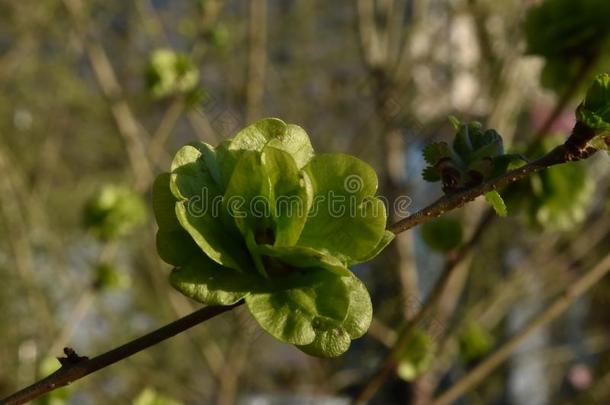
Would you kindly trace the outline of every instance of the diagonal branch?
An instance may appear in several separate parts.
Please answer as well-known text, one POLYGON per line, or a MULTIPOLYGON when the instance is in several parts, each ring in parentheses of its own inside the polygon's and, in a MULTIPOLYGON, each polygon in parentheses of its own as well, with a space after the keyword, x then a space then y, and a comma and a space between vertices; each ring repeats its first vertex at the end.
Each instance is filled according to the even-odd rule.
MULTIPOLYGON (((61 358, 62 366, 57 372, 6 398, 0 402, 7 405, 21 404, 113 364, 244 303, 240 301, 234 305, 205 307, 124 345, 91 359, 79 356, 70 349, 65 349, 68 358, 61 358)), ((554 165, 584 159, 592 155, 593 151, 584 147, 588 141, 575 127, 575 131, 565 144, 557 147, 539 159, 513 171, 470 189, 443 197, 422 210, 390 226, 389 229, 396 234, 403 232, 430 219, 441 215, 445 212, 459 207, 484 193, 510 184, 554 165)), ((382 384, 385 377, 396 368, 396 356, 408 340, 409 331, 428 315, 442 293, 442 288, 446 283, 441 280, 437 285, 438 291, 433 292, 427 303, 401 330, 400 336, 379 373, 358 397, 357 403, 367 402, 382 384)), ((582 294, 610 270, 604 267, 601 271, 599 267, 610 261, 610 255, 598 266, 571 287, 566 294, 541 315, 545 323, 555 318, 577 297, 582 294)), ((483 369, 483 377, 476 375, 462 383, 466 390, 486 375, 483 369)), ((491 365, 490 371, 503 360, 492 356, 489 361, 491 365)), ((533 324, 534 329, 540 326, 538 318, 533 324)), ((447 270, 442 277, 449 277, 452 272, 447 270)), ((444 395, 458 391, 456 387, 444 395)), ((516 345, 513 340, 506 343, 516 345)), ((499 355, 506 355, 502 350, 499 355)), ((473 241, 479 236, 475 235, 473 241)))
MULTIPOLYGON (((388 227, 393 233, 398 234, 459 207, 487 192, 501 188, 555 165, 561 164, 586 158, 590 156, 586 151, 570 146, 575 137, 571 136, 567 143, 555 148, 539 159, 475 187, 456 193, 446 195, 423 209, 388 227)), ((448 281, 452 276, 457 266, 451 264, 442 275, 424 305, 417 314, 403 325, 398 334, 398 338, 377 372, 367 383, 357 397, 356 404, 362 404, 368 402, 382 386, 385 380, 395 369, 397 365, 397 357, 409 340, 412 332, 431 312, 436 306, 443 294, 448 281)), ((487 222, 491 220, 492 216, 486 215, 468 244, 460 251, 463 255, 478 239, 487 222)), ((458 257, 453 263, 457 263, 462 258, 458 257)))
POLYGON ((446 195, 442 197, 435 202, 421 210, 399 221, 388 227, 391 232, 398 234, 454 209, 459 208, 468 202, 486 193, 508 185, 552 166, 564 163, 571 161, 580 160, 566 145, 560 145, 539 159, 511 171, 505 174, 476 186, 463 191, 446 195))
POLYGON ((4 405, 16 405, 24 403, 36 398, 57 388, 67 385, 92 373, 120 361, 182 332, 201 323, 241 305, 243 301, 230 306, 212 306, 204 307, 188 315, 147 334, 91 359, 79 356, 71 349, 63 349, 68 357, 60 359, 62 367, 54 373, 39 381, 0 401, 4 405))

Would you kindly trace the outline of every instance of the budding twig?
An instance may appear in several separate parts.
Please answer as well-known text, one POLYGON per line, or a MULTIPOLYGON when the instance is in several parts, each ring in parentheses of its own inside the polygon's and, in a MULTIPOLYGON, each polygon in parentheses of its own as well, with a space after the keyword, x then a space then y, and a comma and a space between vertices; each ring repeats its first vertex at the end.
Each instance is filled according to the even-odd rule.
MULTIPOLYGON (((111 365, 203 322, 243 304, 243 300, 231 306, 213 306, 205 307, 158 329, 123 345, 91 359, 78 355, 70 348, 64 349, 66 357, 60 359, 62 366, 59 370, 37 382, 0 401, 4 405, 15 405, 27 402, 55 389, 69 384, 94 372, 111 365)), ((586 146, 588 134, 579 131, 576 127, 574 133, 565 144, 557 147, 539 159, 507 173, 464 191, 447 195, 418 212, 392 225, 388 229, 396 234, 403 232, 444 213, 459 207, 485 193, 505 186, 552 166, 568 162, 587 158, 595 152, 586 146)), ((359 403, 365 402, 373 396, 385 378, 396 366, 396 355, 408 341, 408 331, 413 329, 429 312, 442 292, 439 289, 413 319, 403 327, 400 336, 385 362, 380 372, 362 392, 358 399, 359 403)), ((593 270, 591 275, 584 276, 582 282, 566 293, 567 297, 549 309, 555 311, 543 319, 556 316, 556 311, 571 302, 574 296, 581 294, 589 287, 592 278, 599 279, 606 271, 593 270)), ((467 388, 478 380, 474 378, 462 384, 467 388)), ((493 356, 492 366, 499 364, 493 356)), ((449 277, 451 272, 445 272, 444 277, 449 277)), ((446 395, 458 390, 454 389, 449 391, 446 395)))
MULTIPOLYGON (((557 147, 538 159, 498 177, 487 181, 479 185, 460 192, 445 195, 425 208, 392 225, 388 229, 394 233, 398 234, 459 207, 490 191, 501 188, 553 166, 590 157, 595 151, 586 146, 593 135, 578 123, 566 143, 557 147)), ((416 315, 401 328, 397 340, 376 374, 371 378, 358 395, 355 403, 362 404, 368 402, 383 384, 388 375, 397 368, 397 357, 409 340, 411 333, 437 304, 452 273, 451 267, 443 273, 435 288, 424 305, 416 315)), ((475 235, 472 240, 476 239, 481 235, 475 235)), ((487 222, 489 217, 483 221, 487 222)))
POLYGON ((454 209, 458 208, 480 196, 486 193, 506 186, 547 168, 556 165, 581 159, 589 156, 577 156, 567 145, 560 145, 542 157, 521 167, 508 172, 500 176, 463 191, 445 195, 433 203, 421 210, 389 226, 387 229, 396 234, 403 232, 454 209))

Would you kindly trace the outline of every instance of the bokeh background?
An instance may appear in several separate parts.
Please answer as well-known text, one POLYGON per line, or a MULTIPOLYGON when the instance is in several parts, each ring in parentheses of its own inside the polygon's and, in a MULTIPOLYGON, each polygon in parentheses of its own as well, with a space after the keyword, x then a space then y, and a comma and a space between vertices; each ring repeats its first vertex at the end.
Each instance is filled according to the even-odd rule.
MULTIPOLYGON (((574 123, 573 111, 594 74, 610 70, 610 3, 606 0, 353 0, 175 0, 0 0, 0 397, 8 394, 59 367, 55 358, 68 345, 83 355, 96 355, 192 311, 199 306, 172 290, 166 279, 171 269, 156 256, 149 186, 155 175, 168 169, 172 154, 184 143, 198 139, 215 145, 258 117, 275 116, 305 128, 318 152, 348 152, 374 165, 380 177, 380 194, 392 199, 409 195, 411 213, 442 195, 438 184, 424 183, 422 149, 427 142, 452 139, 448 116, 479 121, 503 134, 506 148, 534 158, 564 138, 574 123)), ((348 354, 333 360, 315 359, 268 337, 242 309, 224 315, 37 401, 41 404, 346 404, 369 380, 394 341, 398 327, 417 312, 441 273, 449 266, 459 266, 435 313, 423 322, 402 357, 398 375, 392 375, 372 402, 382 404, 426 404, 435 393, 445 389, 521 328, 579 276, 605 256, 610 245, 608 192, 610 164, 606 153, 585 162, 554 168, 503 191, 509 207, 509 218, 494 218, 482 198, 427 226, 403 234, 374 262, 354 268, 372 292, 375 315, 369 334, 354 342, 348 354)), ((605 279, 554 322, 533 334, 505 362, 459 400, 457 404, 610 404, 610 280, 605 279)))

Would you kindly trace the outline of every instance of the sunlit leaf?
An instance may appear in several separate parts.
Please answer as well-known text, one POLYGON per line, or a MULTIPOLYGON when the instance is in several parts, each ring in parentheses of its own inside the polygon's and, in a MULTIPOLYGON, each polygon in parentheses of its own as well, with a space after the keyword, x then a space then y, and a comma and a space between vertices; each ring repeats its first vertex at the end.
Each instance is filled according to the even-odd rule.
POLYGON ((371 321, 372 307, 366 287, 349 271, 348 266, 372 259, 390 243, 395 235, 386 230, 386 213, 384 203, 376 197, 377 177, 373 169, 363 161, 344 154, 314 155, 308 136, 301 128, 275 119, 264 119, 249 126, 215 148, 202 142, 188 144, 179 150, 172 161, 171 173, 159 175, 153 187, 153 204, 159 228, 157 235, 157 250, 162 259, 176 267, 170 277, 171 284, 184 295, 207 305, 227 305, 245 299, 249 309, 262 328, 281 341, 293 344, 308 354, 324 357, 338 356, 347 350, 351 341, 365 333, 371 321))
POLYGON ((493 190, 484 194, 485 199, 492 207, 498 216, 504 217, 507 216, 507 208, 505 202, 497 191, 493 190))
POLYGON ((339 154, 327 154, 315 156, 305 168, 312 181, 314 193, 312 208, 298 243, 319 250, 325 250, 347 262, 351 260, 355 262, 367 257, 369 252, 380 243, 385 231, 386 215, 384 203, 373 196, 377 189, 377 176, 373 169, 362 161, 352 156, 339 154))

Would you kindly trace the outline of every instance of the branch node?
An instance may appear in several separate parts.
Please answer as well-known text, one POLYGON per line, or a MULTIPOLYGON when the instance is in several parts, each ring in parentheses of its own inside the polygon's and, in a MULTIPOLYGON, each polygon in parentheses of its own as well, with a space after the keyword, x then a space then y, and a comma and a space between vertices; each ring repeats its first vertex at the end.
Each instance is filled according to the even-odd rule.
POLYGON ((63 351, 66 356, 57 358, 60 363, 63 367, 68 367, 80 363, 80 362, 89 360, 89 358, 85 356, 81 356, 77 354, 75 350, 69 347, 64 347, 63 351))

